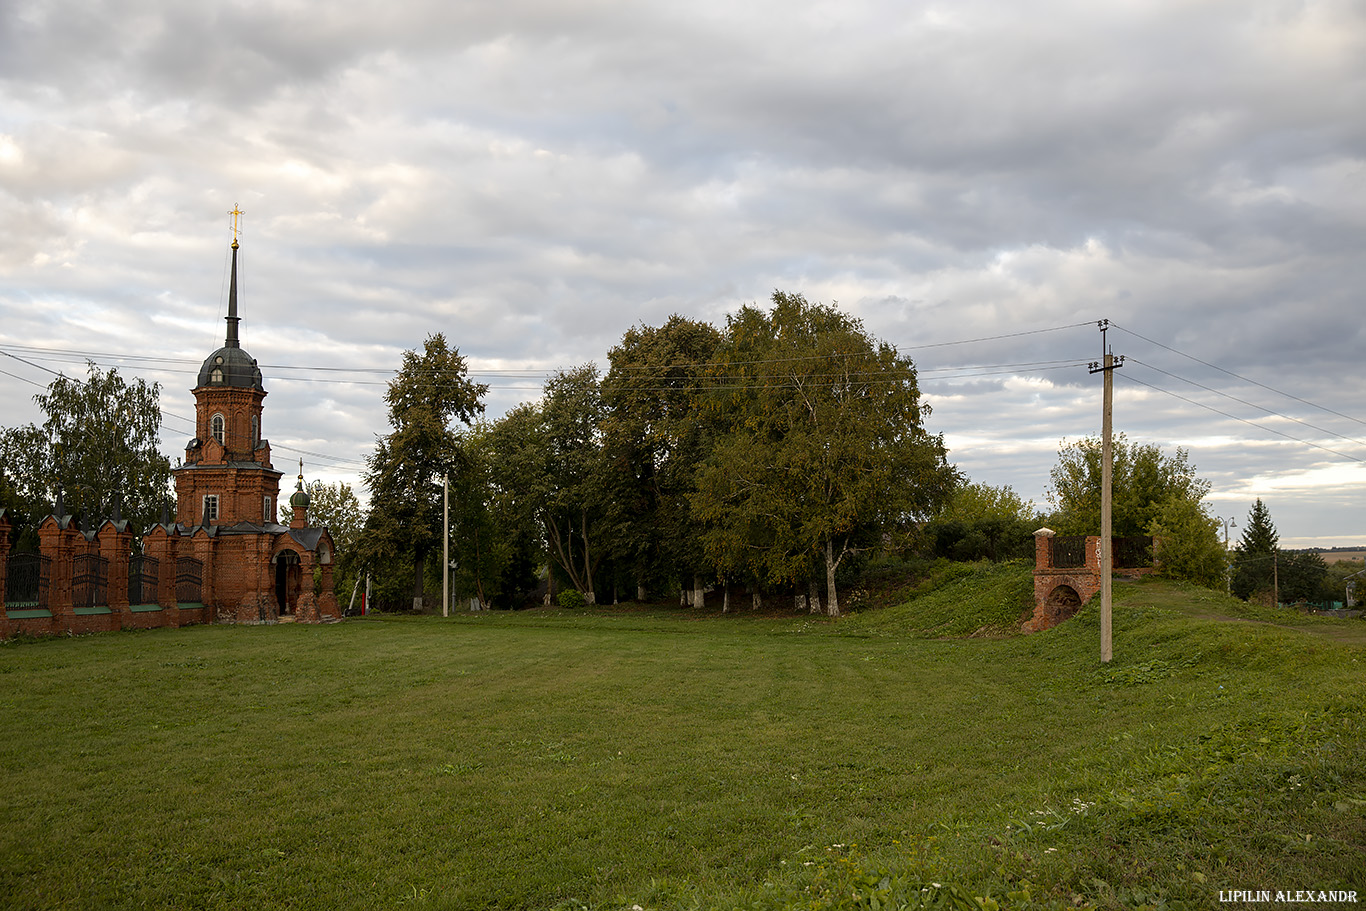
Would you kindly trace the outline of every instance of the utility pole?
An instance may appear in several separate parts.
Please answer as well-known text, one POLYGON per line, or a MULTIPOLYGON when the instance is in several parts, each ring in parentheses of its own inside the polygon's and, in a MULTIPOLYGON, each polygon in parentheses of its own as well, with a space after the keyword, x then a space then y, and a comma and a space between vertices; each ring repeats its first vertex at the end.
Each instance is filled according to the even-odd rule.
POLYGON ((443 551, 442 568, 443 572, 442 599, 443 617, 449 617, 449 576, 450 572, 449 565, 449 494, 448 475, 443 475, 443 551))
POLYGON ((1229 531, 1231 527, 1237 527, 1236 518, 1232 517, 1226 519, 1220 519, 1224 527, 1224 551, 1226 586, 1226 594, 1231 595, 1231 585, 1232 563, 1229 557, 1229 531))
POLYGON ((1103 361, 1089 364, 1090 373, 1103 372, 1101 531, 1100 578, 1101 586, 1101 661, 1106 664, 1112 660, 1112 425, 1113 399, 1113 371, 1124 362, 1123 355, 1117 361, 1107 345, 1109 319, 1097 321, 1102 337, 1103 361))
POLYGON ((1273 607, 1280 607, 1279 594, 1278 559, 1279 553, 1278 547, 1273 553, 1273 607))

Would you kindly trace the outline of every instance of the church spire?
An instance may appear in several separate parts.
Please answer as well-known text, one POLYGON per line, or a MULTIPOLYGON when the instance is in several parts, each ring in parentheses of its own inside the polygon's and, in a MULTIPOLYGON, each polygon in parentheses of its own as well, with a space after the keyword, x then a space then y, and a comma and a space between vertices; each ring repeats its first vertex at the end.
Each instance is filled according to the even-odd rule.
POLYGON ((237 255, 239 247, 238 239, 239 217, 244 214, 235 203, 234 208, 230 213, 233 218, 233 231, 231 272, 229 292, 227 323, 227 330, 224 347, 231 348, 240 348, 238 329, 239 318, 237 314, 237 255))

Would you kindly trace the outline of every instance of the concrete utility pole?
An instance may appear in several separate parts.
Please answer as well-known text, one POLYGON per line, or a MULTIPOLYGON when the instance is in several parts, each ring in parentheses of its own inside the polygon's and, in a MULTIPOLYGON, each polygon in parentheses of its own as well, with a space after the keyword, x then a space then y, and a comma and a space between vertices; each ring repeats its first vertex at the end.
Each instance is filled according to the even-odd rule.
POLYGON ((1229 557, 1229 531, 1231 527, 1237 527, 1236 518, 1232 517, 1226 519, 1220 519, 1224 527, 1224 548, 1226 587, 1226 594, 1231 595, 1231 586, 1232 564, 1229 557))
POLYGON ((1103 361, 1090 363, 1090 373, 1103 372, 1102 452, 1100 564, 1101 588, 1101 662, 1106 663, 1112 660, 1112 426, 1113 396, 1113 371, 1124 362, 1122 356, 1116 361, 1107 344, 1106 338, 1109 322, 1107 318, 1097 322, 1102 335, 1103 361))

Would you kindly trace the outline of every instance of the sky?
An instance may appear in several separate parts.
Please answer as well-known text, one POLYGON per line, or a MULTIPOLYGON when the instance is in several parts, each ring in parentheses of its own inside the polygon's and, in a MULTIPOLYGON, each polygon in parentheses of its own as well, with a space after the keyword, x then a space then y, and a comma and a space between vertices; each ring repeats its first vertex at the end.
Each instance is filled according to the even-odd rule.
POLYGON ((232 208, 241 206, 241 344, 262 365, 267 393, 263 426, 278 469, 359 486, 365 458, 387 426, 382 395, 403 354, 441 331, 488 386, 487 418, 536 397, 547 374, 605 357, 632 325, 661 325, 672 313, 715 323, 781 289, 838 306, 915 360, 935 431, 969 480, 1006 486, 1042 508, 1060 444, 1100 433, 1102 332, 1124 365, 1115 372, 1114 428, 1133 442, 1185 450, 1235 540, 1255 498, 1265 500, 1285 546, 1366 544, 1366 6, 1354 0, 829 2, 360 0, 328 4, 294 0, 9 0, 0 7, 0 426, 42 421, 32 398, 59 371, 81 375, 86 359, 162 385, 163 447, 174 458, 194 434, 192 386, 201 361, 223 342, 232 208))

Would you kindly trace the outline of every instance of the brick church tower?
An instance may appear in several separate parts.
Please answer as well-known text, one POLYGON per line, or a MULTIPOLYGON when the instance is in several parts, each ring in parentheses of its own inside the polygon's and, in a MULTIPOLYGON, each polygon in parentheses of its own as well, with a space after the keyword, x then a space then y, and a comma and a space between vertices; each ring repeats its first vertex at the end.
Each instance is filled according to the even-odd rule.
POLYGON ((238 241, 233 238, 226 341, 203 362, 193 393, 196 399, 196 436, 188 445, 183 466, 176 471, 177 523, 186 526, 232 526, 243 522, 264 525, 275 523, 281 475, 271 464, 269 443, 261 437, 263 401, 266 396, 258 363, 240 346, 238 329, 237 274, 238 241))
POLYGON ((307 509, 298 510, 290 528, 277 523, 277 509, 282 473, 272 466, 270 445, 262 436, 263 402, 266 394, 257 362, 240 346, 237 289, 238 242, 235 220, 225 344, 208 356, 200 368, 193 394, 196 400, 196 436, 188 442, 183 463, 174 470, 177 504, 174 524, 162 526, 163 535, 176 538, 175 552, 201 561, 203 600, 209 622, 271 623, 286 619, 305 621, 337 619, 340 615, 332 588, 333 542, 326 528, 307 526, 307 509))

